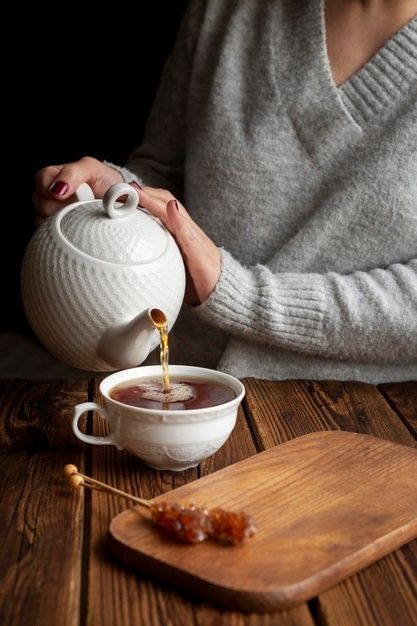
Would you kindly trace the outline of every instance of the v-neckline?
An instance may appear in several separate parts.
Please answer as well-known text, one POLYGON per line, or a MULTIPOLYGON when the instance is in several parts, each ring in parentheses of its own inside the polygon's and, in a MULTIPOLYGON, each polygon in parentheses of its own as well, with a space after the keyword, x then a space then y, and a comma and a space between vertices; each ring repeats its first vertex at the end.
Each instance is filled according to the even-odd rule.
MULTIPOLYGON (((348 150, 354 147, 371 128, 385 125, 387 118, 395 114, 404 103, 412 100, 412 92, 417 90, 417 17, 393 36, 375 55, 340 87, 336 86, 331 72, 325 43, 324 0, 283 0, 275 3, 277 15, 275 39, 288 51, 293 71, 289 71, 284 75, 278 70, 276 87, 278 99, 287 103, 286 110, 294 128, 295 133, 310 158, 319 168, 328 169, 348 150), (283 19, 286 28, 279 30, 283 19)), ((279 68, 282 62, 279 56, 279 47, 271 43, 275 66, 279 68)))
POLYGON ((399 100, 404 92, 408 92, 410 88, 417 88, 417 15, 390 37, 362 66, 338 86, 335 82, 328 53, 325 17, 325 0, 319 0, 318 4, 320 9, 319 20, 319 28, 324 69, 327 73, 331 83, 343 102, 345 107, 355 121, 362 127, 376 115, 382 114, 389 106, 399 100))
POLYGON ((402 40, 409 35, 408 31, 413 31, 413 21, 417 26, 417 14, 410 20, 396 31, 392 36, 387 39, 375 53, 370 56, 366 62, 350 75, 342 82, 337 85, 333 72, 328 49, 326 15, 326 0, 319 0, 321 12, 320 34, 323 48, 326 54, 328 69, 336 89, 343 89, 344 86, 357 77, 370 66, 374 65, 380 57, 384 57, 387 50, 392 50, 395 56, 395 49, 397 44, 401 45, 402 40))

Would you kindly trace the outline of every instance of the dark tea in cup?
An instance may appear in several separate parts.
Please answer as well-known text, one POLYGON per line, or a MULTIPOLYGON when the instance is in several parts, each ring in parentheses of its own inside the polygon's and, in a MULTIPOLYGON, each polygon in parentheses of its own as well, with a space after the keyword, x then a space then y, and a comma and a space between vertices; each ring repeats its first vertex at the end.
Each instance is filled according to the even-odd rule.
POLYGON ((161 410, 192 410, 212 407, 224 404, 236 398, 236 393, 232 388, 217 381, 211 381, 200 378, 186 378, 170 377, 170 388, 168 392, 164 388, 163 384, 160 379, 140 379, 113 387, 109 393, 110 398, 124 404, 141 408, 161 410))
POLYGON ((140 379, 111 389, 109 394, 112 399, 127 405, 147 409, 177 411, 201 409, 222 405, 236 398, 236 394, 228 385, 199 378, 183 380, 171 377, 169 371, 169 350, 168 323, 164 312, 154 307, 150 312, 150 318, 160 335, 160 355, 162 379, 140 379))
POLYGON ((227 440, 235 425, 239 406, 245 392, 242 382, 230 375, 219 371, 191 366, 171 365, 170 370, 171 381, 169 390, 164 391, 160 366, 145 366, 119 371, 103 379, 100 385, 101 402, 84 402, 74 407, 73 432, 84 443, 114 445, 120 450, 125 449, 134 454, 151 467, 163 470, 179 471, 194 467, 204 459, 215 453, 227 440), (79 420, 84 413, 93 410, 109 423, 110 431, 106 436, 97 436, 82 432, 79 427, 79 420), (166 393, 175 395, 168 398, 166 393))

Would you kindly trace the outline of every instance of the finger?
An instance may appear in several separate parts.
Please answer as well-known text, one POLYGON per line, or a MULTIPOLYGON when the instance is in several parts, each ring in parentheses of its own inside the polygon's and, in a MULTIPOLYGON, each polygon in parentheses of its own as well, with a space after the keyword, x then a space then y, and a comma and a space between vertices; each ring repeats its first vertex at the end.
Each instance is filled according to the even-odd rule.
MULTIPOLYGON (((140 198, 140 206, 150 211, 154 216, 159 218, 170 231, 173 232, 173 222, 167 219, 167 206, 173 203, 173 207, 185 221, 187 221, 197 237, 197 232, 203 238, 207 237, 204 232, 192 219, 182 204, 177 201, 168 191, 167 193, 171 197, 168 202, 151 194, 147 190, 149 189, 154 190, 154 188, 142 187, 139 192, 140 198)), ((138 188, 136 184, 134 188, 138 188)))
POLYGON ((35 177, 35 192, 32 197, 33 202, 37 216, 35 219, 35 224, 39 225, 45 218, 59 210, 64 204, 68 203, 69 199, 64 200, 52 195, 49 190, 54 181, 65 165, 61 164, 62 165, 55 165, 44 168, 38 172, 35 177))
MULTIPOLYGON (((63 203, 52 198, 46 198, 40 195, 35 192, 32 197, 32 200, 35 207, 36 213, 42 220, 55 213, 63 207, 63 203)), ((75 196, 72 196, 65 201, 65 205, 76 200, 75 196)))
POLYGON ((220 250, 208 236, 191 220, 184 217, 177 208, 177 202, 174 200, 167 203, 167 226, 174 236, 183 257, 187 272, 187 283, 186 302, 193 304, 204 302, 213 290, 218 280, 220 274, 221 260, 220 250))
POLYGON ((166 213, 167 202, 150 194, 142 188, 140 192, 140 199, 139 197, 140 206, 146 209, 156 217, 160 219, 167 226, 167 211, 166 213))
POLYGON ((194 267, 198 266, 202 263, 204 263, 203 258, 214 244, 207 236, 197 225, 193 220, 182 215, 179 208, 179 204, 175 199, 167 203, 166 212, 166 226, 174 236, 184 256, 192 260, 192 264, 194 267))
POLYGON ((63 167, 57 175, 49 188, 50 193, 61 199, 66 199, 76 192, 81 183, 85 182, 89 183, 93 186, 97 182, 99 162, 95 159, 89 157, 85 157, 76 162, 68 164, 63 167))
MULTIPOLYGON (((179 215, 190 223, 195 231, 199 231, 198 232, 202 238, 206 238, 207 236, 206 234, 201 228, 191 217, 183 205, 174 198, 173 199, 176 204, 176 208, 179 215)), ((167 202, 167 206, 168 208, 168 204, 167 202)))
POLYGON ((40 196, 49 196, 49 189, 59 173, 66 164, 60 165, 54 165, 46 167, 37 172, 35 176, 36 193, 40 196))
POLYGON ((161 200, 165 202, 165 204, 171 200, 175 199, 174 195, 172 193, 165 189, 161 188, 157 188, 144 186, 143 188, 142 186, 142 191, 144 191, 156 199, 157 199, 161 200))
POLYGON ((139 185, 136 181, 131 181, 130 184, 132 186, 137 190, 139 194, 143 193, 143 192, 153 199, 163 201, 165 204, 171 200, 175 199, 174 195, 169 191, 167 189, 144 186, 139 185))
POLYGON ((53 166, 46 168, 40 172, 37 181, 37 189, 39 194, 45 196, 49 193, 57 199, 67 201, 76 191, 82 182, 86 182, 90 184, 96 194, 100 191, 101 175, 105 166, 99 161, 91 157, 84 157, 76 162, 59 166, 53 166))

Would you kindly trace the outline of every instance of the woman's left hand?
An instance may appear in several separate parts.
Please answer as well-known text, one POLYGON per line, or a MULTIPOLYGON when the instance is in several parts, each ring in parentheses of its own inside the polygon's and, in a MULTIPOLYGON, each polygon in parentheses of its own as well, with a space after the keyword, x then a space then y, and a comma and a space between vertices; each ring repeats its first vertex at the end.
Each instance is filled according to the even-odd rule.
POLYGON ((202 304, 211 294, 219 280, 221 268, 221 255, 220 250, 214 243, 192 219, 184 207, 174 197, 169 191, 163 189, 147 187, 140 188, 135 182, 130 184, 137 189, 140 197, 140 206, 146 209, 161 220, 174 237, 181 252, 185 266, 187 278, 185 295, 184 299, 186 303, 193 305, 202 304))

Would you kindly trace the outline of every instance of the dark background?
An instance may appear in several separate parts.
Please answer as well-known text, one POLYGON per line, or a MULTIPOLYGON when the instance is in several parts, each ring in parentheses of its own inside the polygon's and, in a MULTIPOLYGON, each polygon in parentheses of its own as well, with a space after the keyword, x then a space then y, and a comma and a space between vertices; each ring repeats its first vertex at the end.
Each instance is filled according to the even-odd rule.
POLYGON ((86 155, 123 164, 129 153, 141 140, 146 119, 155 94, 162 68, 174 41, 188 0, 142 0, 133 11, 121 3, 110 10, 101 8, 87 14, 85 5, 56 5, 56 13, 52 16, 50 8, 38 8, 16 18, 9 26, 17 32, 20 18, 29 25, 28 35, 16 37, 16 50, 9 49, 6 59, 7 99, 10 109, 5 119, 5 137, 12 136, 12 140, 2 144, 7 166, 3 171, 11 193, 3 193, 3 214, 1 234, 2 300, 0 323, 0 331, 16 331, 30 333, 20 302, 19 283, 21 259, 34 228, 34 210, 31 199, 36 171, 47 165, 69 162, 86 155), (12 61, 19 45, 24 47, 17 56, 23 60, 17 63, 12 61), (115 82, 121 86, 117 89, 110 87, 115 82))

